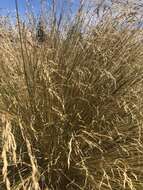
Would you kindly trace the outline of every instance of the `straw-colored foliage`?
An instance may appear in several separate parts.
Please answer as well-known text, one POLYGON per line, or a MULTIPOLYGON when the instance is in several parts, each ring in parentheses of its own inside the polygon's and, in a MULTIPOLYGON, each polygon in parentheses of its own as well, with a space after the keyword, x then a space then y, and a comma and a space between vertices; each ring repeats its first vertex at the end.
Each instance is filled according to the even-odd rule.
POLYGON ((2 172, 0 175, 0 190, 37 190, 41 189, 54 190, 139 190, 143 189, 143 112, 143 71, 142 67, 143 53, 143 45, 141 40, 142 30, 132 29, 128 27, 121 27, 118 16, 114 18, 108 15, 105 20, 101 20, 97 25, 87 25, 87 14, 81 14, 86 10, 81 5, 75 18, 68 23, 64 18, 47 24, 48 28, 45 28, 45 41, 38 43, 35 38, 35 34, 34 25, 22 24, 17 13, 18 25, 10 28, 1 25, 0 32, 0 143, 0 168, 2 172))

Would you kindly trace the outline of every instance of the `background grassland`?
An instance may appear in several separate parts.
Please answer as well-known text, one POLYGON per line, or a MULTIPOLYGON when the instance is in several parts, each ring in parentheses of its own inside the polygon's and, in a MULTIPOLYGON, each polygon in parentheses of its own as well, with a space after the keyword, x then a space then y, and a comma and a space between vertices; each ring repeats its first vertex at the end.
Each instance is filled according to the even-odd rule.
POLYGON ((0 175, 0 190, 40 190, 38 189, 56 190, 141 190, 143 186, 143 95, 143 71, 142 67, 143 55, 142 30, 132 26, 137 15, 126 12, 122 12, 112 16, 107 9, 100 20, 97 14, 91 16, 89 12, 95 12, 88 7, 88 12, 82 1, 76 14, 70 19, 69 12, 63 12, 56 14, 56 2, 53 3, 47 21, 44 14, 40 17, 44 29, 44 38, 43 42, 38 42, 36 35, 36 24, 32 13, 29 13, 29 22, 23 23, 20 19, 17 6, 17 25, 13 27, 8 23, 5 24, 1 23, 0 32, 0 114, 1 118, 0 127, 0 150, 1 154, 0 167, 2 172, 0 175), (98 23, 94 23, 94 17, 98 18, 98 23), (121 24, 126 20, 126 25, 121 24))

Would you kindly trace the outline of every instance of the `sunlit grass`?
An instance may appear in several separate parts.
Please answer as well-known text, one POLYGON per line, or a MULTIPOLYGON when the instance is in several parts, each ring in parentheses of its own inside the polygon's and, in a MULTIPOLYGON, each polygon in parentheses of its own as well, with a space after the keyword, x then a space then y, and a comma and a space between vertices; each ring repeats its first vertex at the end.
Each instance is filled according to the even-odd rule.
POLYGON ((0 114, 1 118, 0 127, 0 146, 1 156, 0 167, 2 171, 0 175, 0 189, 5 190, 39 190, 37 189, 70 190, 106 190, 110 189, 141 190, 143 186, 142 168, 143 162, 143 140, 142 127, 143 117, 142 113, 143 97, 142 83, 143 77, 142 63, 143 57, 143 45, 141 41, 142 30, 132 29, 128 27, 121 28, 120 17, 112 18, 109 14, 95 26, 91 22, 87 22, 90 18, 86 13, 81 1, 81 5, 75 18, 68 23, 66 19, 56 21, 52 19, 55 15, 51 13, 52 22, 48 26, 48 30, 45 25, 44 32, 45 38, 43 42, 39 42, 36 38, 36 29, 35 25, 22 24, 17 10, 18 25, 10 31, 3 26, 0 30, 0 36, 1 40, 0 49, 0 114))

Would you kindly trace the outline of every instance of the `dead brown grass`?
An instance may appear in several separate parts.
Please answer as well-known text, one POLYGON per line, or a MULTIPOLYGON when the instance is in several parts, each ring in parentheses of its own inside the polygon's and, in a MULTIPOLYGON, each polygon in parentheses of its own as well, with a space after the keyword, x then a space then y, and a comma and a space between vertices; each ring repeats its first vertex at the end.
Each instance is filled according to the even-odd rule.
MULTIPOLYGON (((128 27, 125 27, 120 30, 120 22, 117 24, 117 18, 108 17, 105 21, 100 23, 94 27, 90 25, 86 26, 86 32, 82 33, 85 27, 83 13, 82 2, 74 21, 64 28, 66 21, 61 25, 58 21, 52 23, 50 32, 45 30, 47 38, 42 44, 38 44, 33 37, 35 34, 33 30, 30 34, 30 27, 23 25, 18 19, 18 27, 15 29, 19 35, 14 38, 12 33, 7 32, 1 40, 0 49, 0 113, 1 117, 0 130, 0 149, 2 153, 0 165, 2 172, 0 179, 0 188, 10 190, 37 190, 41 189, 66 190, 78 189, 85 190, 114 190, 118 189, 135 190, 141 190, 143 186, 142 168, 143 160, 143 136, 142 129, 143 117, 142 113, 143 97, 142 83, 143 75, 142 65, 143 55, 143 46, 139 37, 143 32, 140 30, 132 30, 128 27)), ((18 10, 17 10, 17 16, 19 20, 18 10)))

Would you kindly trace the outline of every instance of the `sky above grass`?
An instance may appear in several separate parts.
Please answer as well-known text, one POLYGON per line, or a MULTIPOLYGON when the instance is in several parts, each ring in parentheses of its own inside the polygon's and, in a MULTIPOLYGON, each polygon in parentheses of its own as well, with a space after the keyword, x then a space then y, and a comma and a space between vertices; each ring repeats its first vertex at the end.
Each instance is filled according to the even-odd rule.
MULTIPOLYGON (((7 14, 9 12, 14 12, 15 10, 15 0, 0 0, 0 14, 3 15, 7 14)), ((25 14, 26 6, 26 0, 18 0, 18 3, 20 14, 23 15, 25 14)), ((39 9, 39 0, 33 0, 31 1, 33 6, 34 11, 38 13, 39 9)))
MULTIPOLYGON (((13 12, 14 14, 15 8, 15 0, 0 0, 0 15, 5 15, 9 12, 13 12)), ((18 0, 18 5, 20 14, 23 16, 25 15, 26 9, 26 0, 18 0)), ((40 9, 40 0, 30 0, 31 3, 33 7, 34 12, 38 14, 40 9)), ((78 8, 79 2, 78 4, 79 0, 72 0, 74 9, 76 9, 77 6, 78 8)), ((50 3, 51 0, 46 0, 50 3)))
MULTIPOLYGON (((8 12, 9 14, 14 16, 15 14, 15 0, 0 0, 0 16, 7 15, 8 15, 8 12)), ((26 2, 27 0, 18 0, 19 14, 20 12, 21 17, 25 18, 26 8, 26 2)), ((34 11, 37 16, 39 15, 40 11, 40 0, 28 0, 29 1, 31 2, 33 11, 34 11)), ((77 12, 74 10, 76 10, 79 4, 79 1, 81 0, 71 0, 73 3, 73 12, 77 12)), ((142 7, 143 9, 143 0, 130 0, 128 1, 133 1, 137 3, 137 2, 141 5, 140 8, 142 7)), ((111 0, 104 0, 104 2, 103 7, 106 3, 107 6, 110 6, 111 0)), ((140 26, 143 26, 143 16, 139 23, 140 26)), ((50 3, 52 1, 50 0, 44 0, 50 3)), ((143 12, 138 9, 137 12, 143 12)), ((94 1, 94 2, 97 0, 91 0, 89 1, 94 1)), ((60 3, 63 0, 59 0, 60 3)), ((101 2, 100 0, 99 2, 101 2)))

